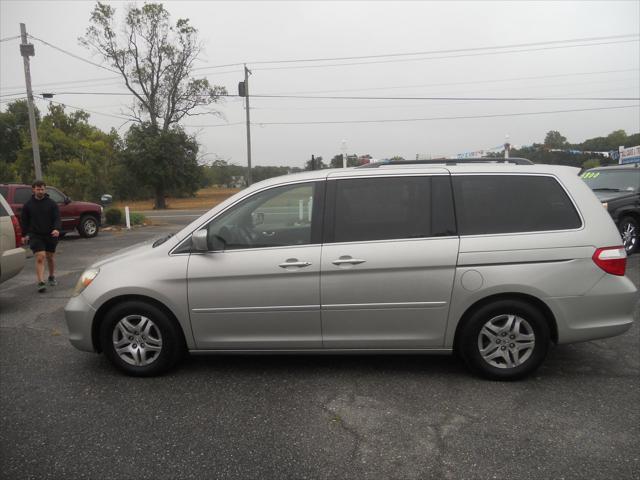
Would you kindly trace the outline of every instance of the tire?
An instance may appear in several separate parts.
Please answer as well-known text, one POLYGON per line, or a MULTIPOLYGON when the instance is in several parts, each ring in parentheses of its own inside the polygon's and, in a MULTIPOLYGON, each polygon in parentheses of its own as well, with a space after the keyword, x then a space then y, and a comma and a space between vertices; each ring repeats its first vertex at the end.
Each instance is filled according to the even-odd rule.
POLYGON ((619 223, 619 230, 627 255, 630 255, 638 249, 639 237, 638 237, 640 233, 638 221, 633 217, 629 216, 624 216, 619 223))
POLYGON ((80 219, 78 227, 78 231, 80 235, 85 238, 91 238, 95 237, 98 233, 99 229, 99 223, 97 219, 92 215, 83 215, 80 219))
POLYGON ((179 326, 161 309, 151 304, 140 301, 126 301, 115 306, 109 310, 100 326, 99 333, 100 345, 107 358, 120 370, 129 375, 142 377, 159 375, 170 369, 177 361, 181 359, 186 349, 183 335, 179 326))
POLYGON ((523 378, 535 371, 541 364, 546 356, 550 340, 549 327, 545 318, 539 310, 530 304, 523 301, 506 299, 497 301, 484 305, 474 312, 461 327, 457 347, 461 356, 469 368, 475 373, 493 380, 515 380, 523 378))

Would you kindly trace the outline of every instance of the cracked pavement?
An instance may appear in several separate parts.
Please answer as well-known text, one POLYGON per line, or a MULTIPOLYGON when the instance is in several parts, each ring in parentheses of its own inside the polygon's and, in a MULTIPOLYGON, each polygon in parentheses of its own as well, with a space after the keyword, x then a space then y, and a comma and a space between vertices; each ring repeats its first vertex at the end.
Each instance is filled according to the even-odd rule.
MULTIPOLYGON (((509 479, 513 478, 640 479, 640 330, 637 323, 624 336, 552 348, 542 368, 530 379, 512 383, 490 382, 471 376, 460 361, 450 356, 391 355, 387 356, 226 356, 192 357, 163 377, 144 379, 127 378, 114 371, 103 356, 76 351, 69 343, 62 311, 83 268, 102 255, 176 229, 171 226, 155 226, 125 232, 103 232, 93 240, 70 236, 59 243, 58 272, 59 285, 42 294, 35 293, 33 257, 20 275, 0 285, 0 477, 5 478, 158 478, 427 479, 509 479)), ((638 286, 640 254, 629 259, 628 275, 638 286)))

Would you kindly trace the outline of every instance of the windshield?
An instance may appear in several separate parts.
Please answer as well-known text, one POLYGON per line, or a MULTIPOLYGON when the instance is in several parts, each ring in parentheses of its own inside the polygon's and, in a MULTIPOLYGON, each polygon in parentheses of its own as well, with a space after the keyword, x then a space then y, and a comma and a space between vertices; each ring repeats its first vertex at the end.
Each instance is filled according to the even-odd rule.
POLYGON ((635 169, 631 170, 590 170, 583 173, 581 177, 593 191, 621 191, 638 192, 640 189, 640 169, 635 169))

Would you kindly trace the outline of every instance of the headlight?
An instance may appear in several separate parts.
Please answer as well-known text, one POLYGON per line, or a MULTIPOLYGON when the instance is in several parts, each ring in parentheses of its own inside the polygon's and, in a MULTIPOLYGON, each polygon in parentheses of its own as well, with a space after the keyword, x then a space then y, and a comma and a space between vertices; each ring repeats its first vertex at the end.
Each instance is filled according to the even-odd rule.
POLYGON ((99 269, 88 269, 83 272, 78 281, 73 292, 73 296, 77 296, 85 289, 89 286, 99 273, 99 269))

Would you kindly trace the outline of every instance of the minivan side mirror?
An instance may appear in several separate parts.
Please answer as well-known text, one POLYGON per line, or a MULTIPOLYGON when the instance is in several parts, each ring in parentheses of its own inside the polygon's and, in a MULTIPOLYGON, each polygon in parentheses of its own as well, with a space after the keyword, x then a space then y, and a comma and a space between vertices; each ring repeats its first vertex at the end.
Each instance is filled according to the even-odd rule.
POLYGON ((70 203, 71 203, 71 199, 67 196, 65 196, 64 199, 64 204, 67 205, 70 203))
POLYGON ((207 241, 208 233, 207 229, 200 229, 193 233, 192 238, 192 251, 199 252, 208 252, 208 243, 207 241))

